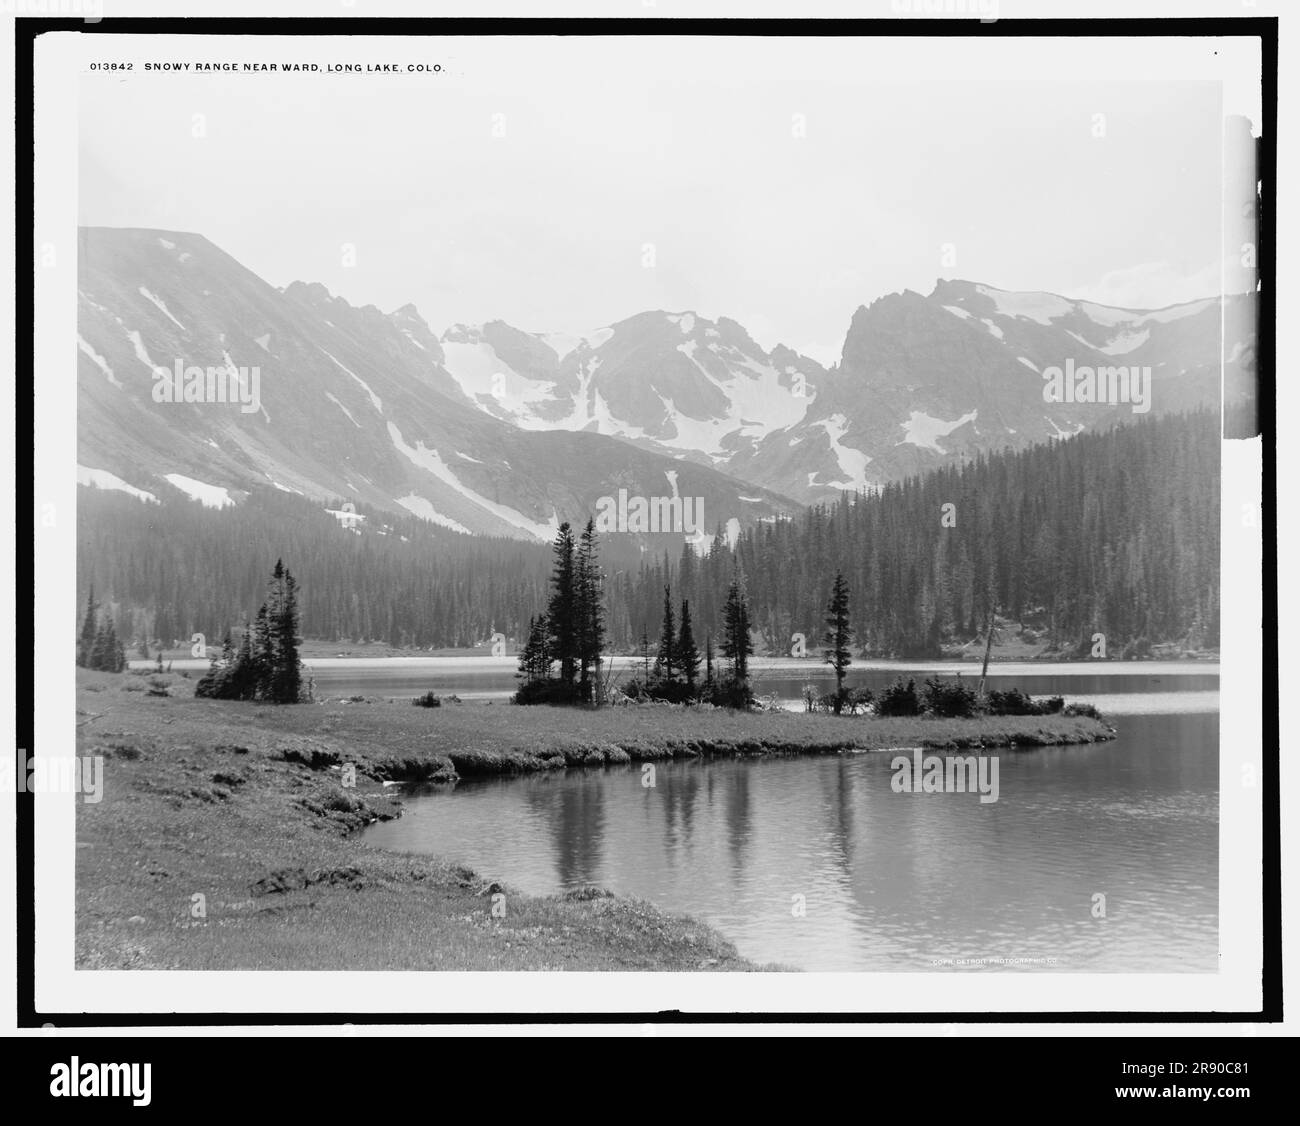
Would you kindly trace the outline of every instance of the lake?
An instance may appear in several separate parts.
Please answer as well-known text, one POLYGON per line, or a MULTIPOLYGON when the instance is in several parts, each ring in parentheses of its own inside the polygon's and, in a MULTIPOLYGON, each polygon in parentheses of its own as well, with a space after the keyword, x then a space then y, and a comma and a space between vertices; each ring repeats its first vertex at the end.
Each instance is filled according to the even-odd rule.
MULTIPOLYGON (((1135 663, 993 665, 990 686, 1097 701, 1121 732, 1112 743, 999 752, 999 798, 983 805, 978 794, 898 794, 891 786, 891 752, 761 760, 657 763, 654 788, 643 787, 640 767, 579 770, 462 783, 453 789, 405 788, 403 818, 371 827, 365 840, 378 846, 456 859, 527 894, 546 894, 593 884, 710 922, 755 961, 808 970, 950 972, 1215 972, 1218 960, 1218 668, 1214 665, 1135 663)), ((395 666, 315 670, 318 692, 396 695, 432 688, 468 697, 508 692, 497 680, 509 667, 476 672, 395 666)), ((777 660, 758 669, 759 689, 792 704, 811 677, 825 684, 829 669, 777 660)), ((977 665, 856 663, 848 682, 879 687, 897 677, 961 671, 977 680, 977 665)))

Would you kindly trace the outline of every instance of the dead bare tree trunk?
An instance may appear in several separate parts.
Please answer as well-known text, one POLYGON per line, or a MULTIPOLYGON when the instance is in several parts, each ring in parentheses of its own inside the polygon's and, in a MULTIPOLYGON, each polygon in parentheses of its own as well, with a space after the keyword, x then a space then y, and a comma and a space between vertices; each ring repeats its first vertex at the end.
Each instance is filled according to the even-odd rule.
POLYGON ((981 698, 985 695, 985 686, 993 636, 993 623, 994 617, 991 604, 987 619, 987 626, 986 630, 987 636, 978 693, 981 698))

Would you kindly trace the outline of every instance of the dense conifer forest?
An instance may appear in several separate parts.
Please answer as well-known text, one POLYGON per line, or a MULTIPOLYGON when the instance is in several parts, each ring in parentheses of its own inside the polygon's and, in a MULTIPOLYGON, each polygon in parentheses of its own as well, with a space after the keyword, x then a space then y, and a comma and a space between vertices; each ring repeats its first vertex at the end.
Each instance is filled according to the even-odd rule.
MULTIPOLYGON (((695 640, 722 638, 728 589, 739 574, 746 590, 756 653, 789 653, 796 633, 815 651, 834 577, 841 572, 851 591, 850 621, 855 653, 907 657, 937 655, 941 645, 982 636, 990 613, 1032 625, 1051 644, 1086 653, 1094 634, 1103 633, 1112 657, 1167 641, 1205 649, 1219 644, 1219 420, 1216 413, 1165 416, 976 460, 744 531, 732 549, 718 539, 704 556, 670 535, 656 538, 663 548, 645 548, 625 535, 600 537, 605 642, 614 652, 641 653, 642 637, 658 635, 666 588, 689 603, 695 640)), ((299 580, 298 605, 302 637, 341 642, 376 641, 422 649, 475 647, 501 632, 516 653, 528 640, 531 622, 549 609, 552 550, 548 544, 465 537, 421 522, 363 510, 354 530, 307 499, 267 489, 217 512, 190 501, 148 505, 124 494, 79 489, 78 604, 85 607, 92 583, 107 626, 136 654, 202 633, 211 645, 241 626, 263 595, 266 574, 278 558, 290 562, 299 580)))

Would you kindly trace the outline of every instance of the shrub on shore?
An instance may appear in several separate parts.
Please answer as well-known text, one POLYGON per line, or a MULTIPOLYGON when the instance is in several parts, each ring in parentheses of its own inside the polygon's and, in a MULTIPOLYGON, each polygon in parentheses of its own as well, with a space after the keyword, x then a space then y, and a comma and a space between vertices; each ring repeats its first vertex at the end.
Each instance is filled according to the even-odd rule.
POLYGON ((875 694, 867 687, 845 687, 836 692, 830 692, 818 694, 813 685, 805 686, 803 697, 806 711, 853 715, 869 714, 875 701, 875 694), (840 705, 837 713, 836 707, 837 697, 840 705))
POLYGON ((941 718, 968 718, 975 715, 978 707, 978 697, 975 691, 963 684, 959 675, 955 682, 948 682, 932 676, 926 680, 922 698, 923 710, 941 718))
POLYGON ((414 698, 412 702, 415 706, 427 708, 436 708, 441 706, 442 701, 431 689, 422 695, 414 698))
POLYGON ((987 714, 995 716, 1013 716, 1041 714, 1039 707, 1031 697, 1016 687, 1005 691, 989 691, 984 698, 984 710, 987 714))
MULTIPOLYGON (((1102 719, 1096 708, 1086 703, 1066 705, 1063 697, 1057 696, 1035 699, 1019 688, 980 694, 963 682, 959 674, 955 681, 946 681, 938 677, 928 678, 921 691, 917 691, 914 680, 896 681, 875 697, 866 687, 844 688, 840 714, 873 714, 878 717, 898 717, 925 716, 948 719, 971 719, 983 717, 1067 715, 1102 719)), ((803 698, 806 712, 829 714, 835 711, 835 693, 817 693, 814 685, 804 687, 803 698)))
POLYGON ((915 682, 911 679, 904 685, 901 679, 883 690, 876 702, 876 714, 882 716, 915 716, 921 713, 921 702, 915 690, 915 682))
POLYGON ((571 683, 555 679, 543 679, 522 684, 517 690, 513 698, 515 703, 521 705, 572 705, 590 702, 590 680, 585 687, 580 681, 571 683))

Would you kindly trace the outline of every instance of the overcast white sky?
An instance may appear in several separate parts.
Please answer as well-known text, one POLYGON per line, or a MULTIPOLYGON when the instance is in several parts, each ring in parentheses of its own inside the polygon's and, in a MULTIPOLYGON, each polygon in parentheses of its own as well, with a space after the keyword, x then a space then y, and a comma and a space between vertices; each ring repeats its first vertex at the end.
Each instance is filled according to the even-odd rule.
POLYGON ((855 307, 906 287, 929 293, 937 277, 964 277, 1008 289, 1039 289, 1133 307, 1156 307, 1219 291, 1221 91, 1217 82, 1160 79, 1074 44, 1067 65, 1031 40, 999 42, 996 56, 980 57, 972 40, 957 65, 933 42, 895 40, 866 50, 851 41, 581 40, 280 43, 237 38, 221 43, 178 38, 114 51, 137 62, 131 75, 85 73, 81 85, 80 222, 198 231, 273 284, 316 280, 355 303, 390 309, 414 301, 433 328, 499 318, 531 331, 584 331, 651 308, 732 316, 768 348, 780 340, 825 362, 835 361, 855 307), (440 62, 448 72, 430 77, 147 74, 144 61, 247 61, 257 58, 326 62, 440 62), (654 265, 644 266, 644 244, 654 244, 654 265))

